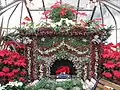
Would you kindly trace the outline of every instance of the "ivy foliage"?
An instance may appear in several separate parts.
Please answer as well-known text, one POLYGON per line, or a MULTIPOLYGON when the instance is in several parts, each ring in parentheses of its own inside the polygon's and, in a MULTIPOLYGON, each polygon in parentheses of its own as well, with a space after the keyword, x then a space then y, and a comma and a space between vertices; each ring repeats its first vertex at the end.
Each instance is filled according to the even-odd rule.
POLYGON ((38 83, 34 84, 36 85, 28 86, 24 89, 27 90, 43 90, 41 89, 48 90, 56 90, 57 87, 60 87, 66 90, 70 90, 74 87, 76 86, 81 88, 82 90, 82 84, 80 80, 81 79, 72 79, 64 81, 58 81, 47 78, 41 78, 38 83))

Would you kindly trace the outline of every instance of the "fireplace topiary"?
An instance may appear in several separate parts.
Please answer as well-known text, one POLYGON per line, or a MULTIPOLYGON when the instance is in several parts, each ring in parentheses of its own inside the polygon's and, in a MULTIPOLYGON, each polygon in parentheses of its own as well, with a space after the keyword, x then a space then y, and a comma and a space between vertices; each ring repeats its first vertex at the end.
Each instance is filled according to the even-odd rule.
MULTIPOLYGON (((25 22, 21 23, 21 27, 17 28, 17 32, 15 33, 9 34, 17 40, 18 39, 23 43, 25 44, 25 49, 24 53, 27 58, 28 62, 28 75, 31 81, 37 79, 44 77, 51 77, 50 73, 50 67, 54 64, 56 60, 60 60, 60 59, 64 60, 68 60, 73 63, 73 67, 75 67, 76 71, 75 70, 76 76, 77 77, 81 77, 82 79, 86 79, 92 77, 98 77, 99 75, 98 73, 100 69, 99 70, 98 65, 100 58, 100 47, 103 42, 110 36, 111 28, 113 27, 107 27, 106 25, 99 23, 102 19, 100 18, 96 18, 92 20, 85 20, 81 19, 78 23, 75 19, 75 15, 86 16, 87 14, 75 10, 71 5, 63 3, 64 4, 62 4, 58 2, 51 6, 51 10, 47 10, 42 14, 45 15, 45 20, 47 19, 48 21, 51 20, 50 22, 40 22, 39 24, 35 25, 28 16, 24 18, 25 22)), ((8 39, 7 39, 7 35, 5 40, 10 40, 8 39)))

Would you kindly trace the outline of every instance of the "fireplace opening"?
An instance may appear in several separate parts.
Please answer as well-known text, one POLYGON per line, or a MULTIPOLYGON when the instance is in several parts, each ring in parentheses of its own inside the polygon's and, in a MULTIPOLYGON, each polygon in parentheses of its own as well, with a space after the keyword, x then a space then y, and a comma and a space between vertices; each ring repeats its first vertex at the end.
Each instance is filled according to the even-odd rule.
POLYGON ((76 70, 74 66, 73 68, 73 62, 68 60, 60 59, 62 60, 56 60, 50 68, 50 72, 52 72, 49 74, 54 75, 60 74, 60 72, 64 72, 63 73, 65 72, 70 75, 76 75, 76 70))

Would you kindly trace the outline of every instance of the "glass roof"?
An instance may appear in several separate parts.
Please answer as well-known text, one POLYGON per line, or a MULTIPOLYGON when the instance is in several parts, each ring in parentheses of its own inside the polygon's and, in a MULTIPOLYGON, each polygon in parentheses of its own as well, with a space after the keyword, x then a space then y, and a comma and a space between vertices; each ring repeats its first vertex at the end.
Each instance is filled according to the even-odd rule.
MULTIPOLYGON (((120 42, 120 34, 119 36, 120 30, 120 7, 120 0, 97 0, 100 1, 101 2, 94 3, 90 2, 90 0, 60 0, 60 1, 71 4, 72 5, 77 9, 78 3, 78 1, 80 1, 79 4, 79 10, 82 12, 86 12, 88 14, 87 17, 78 17, 78 20, 83 19, 81 18, 88 19, 92 19, 97 17, 101 17, 104 18, 103 22, 108 26, 112 25, 113 27, 114 25, 114 31, 113 29, 111 37, 108 40, 108 42, 110 42, 112 41, 113 43, 120 42), (109 4, 112 3, 113 5, 109 4), (106 1, 105 2, 105 3, 102 2, 106 1), (116 30, 117 27, 117 32, 116 30), (117 38, 117 42, 116 40, 117 38), (111 3, 108 3, 109 2, 111 3)), ((43 2, 41 1, 44 1, 46 11, 50 6, 58 0, 30 0, 32 1, 26 0, 27 4, 21 2, 25 0, 0 0, 0 7, 1 5, 3 9, 0 10, 0 22, 1 22, 3 17, 4 21, 3 19, 4 25, 4 29, 7 28, 13 28, 19 25, 20 25, 20 21, 21 13, 22 11, 22 17, 21 19, 22 21, 25 16, 29 16, 29 12, 28 12, 27 8, 29 9, 34 22, 37 23, 39 23, 41 19, 44 8, 43 10, 43 2), (18 3, 14 5, 15 4, 9 4, 11 3, 20 1, 19 5, 17 6, 16 6, 18 3), (5 6, 5 10, 4 8, 5 6), (9 26, 8 24, 9 22, 9 26)), ((97 1, 96 0, 92 0, 95 1, 97 1)))

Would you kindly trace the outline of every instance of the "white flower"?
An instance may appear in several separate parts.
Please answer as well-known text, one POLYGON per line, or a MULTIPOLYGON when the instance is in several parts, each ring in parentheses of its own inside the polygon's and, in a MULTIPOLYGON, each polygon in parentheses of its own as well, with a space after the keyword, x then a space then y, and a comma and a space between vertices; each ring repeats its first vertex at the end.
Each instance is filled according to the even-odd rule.
POLYGON ((45 38, 41 38, 41 41, 45 41, 45 38))
POLYGON ((95 35, 94 38, 97 39, 100 37, 97 35, 95 35))
POLYGON ((95 80, 91 79, 91 81, 87 80, 84 81, 86 82, 82 82, 83 86, 83 89, 88 90, 90 90, 93 89, 91 88, 95 86, 93 85, 97 82, 95 80))
POLYGON ((10 82, 5 85, 7 86, 11 86, 11 87, 15 86, 15 83, 14 82, 10 82))
POLYGON ((31 43, 32 41, 30 38, 26 37, 23 42, 25 44, 31 43))
POLYGON ((92 42, 96 42, 98 44, 102 41, 100 40, 98 35, 95 35, 93 40, 92 41, 92 42))
POLYGON ((67 26, 71 25, 75 25, 75 21, 74 23, 72 20, 68 20, 68 19, 67 17, 66 22, 67 26))
POLYGON ((5 90, 6 85, 5 87, 3 84, 3 87, 0 83, 0 90, 5 90))
POLYGON ((18 82, 18 86, 23 86, 23 83, 22 82, 18 82))
POLYGON ((50 26, 54 28, 56 27, 56 24, 55 23, 51 23, 50 26))
POLYGON ((10 87, 17 86, 15 87, 21 86, 24 84, 21 82, 16 81, 14 82, 10 82, 5 85, 8 86, 12 86, 10 87))
POLYGON ((19 87, 17 86, 22 86, 24 84, 21 82, 16 82, 18 81, 14 82, 14 86, 19 87))
POLYGON ((38 80, 36 80, 31 84, 34 85, 40 81, 38 80))
POLYGON ((87 40, 86 39, 82 39, 83 42, 87 42, 87 40))
POLYGON ((96 82, 96 80, 92 78, 91 77, 91 81, 94 85, 96 82))

